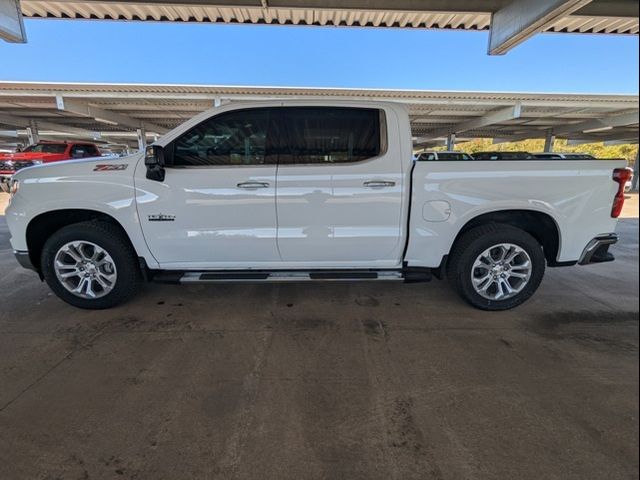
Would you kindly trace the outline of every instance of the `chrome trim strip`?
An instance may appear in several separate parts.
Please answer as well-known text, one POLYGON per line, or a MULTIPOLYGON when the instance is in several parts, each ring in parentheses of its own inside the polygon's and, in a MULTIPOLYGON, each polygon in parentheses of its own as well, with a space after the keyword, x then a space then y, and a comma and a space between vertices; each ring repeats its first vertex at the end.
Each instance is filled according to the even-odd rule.
POLYGON ((579 261, 579 265, 585 265, 591 263, 592 258, 596 251, 601 247, 607 245, 611 245, 617 243, 619 236, 615 233, 606 234, 600 235, 591 240, 584 249, 579 261))

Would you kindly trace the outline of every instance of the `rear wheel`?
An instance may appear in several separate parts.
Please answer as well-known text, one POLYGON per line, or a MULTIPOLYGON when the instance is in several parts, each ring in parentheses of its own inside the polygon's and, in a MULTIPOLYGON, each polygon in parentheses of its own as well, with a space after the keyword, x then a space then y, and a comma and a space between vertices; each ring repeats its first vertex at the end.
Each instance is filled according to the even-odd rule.
POLYGON ((128 241, 117 227, 105 222, 91 221, 66 226, 53 234, 46 242, 42 250, 41 262, 43 275, 50 288, 64 301, 76 307, 90 309, 102 309, 112 307, 129 299, 137 290, 141 282, 141 274, 135 253, 128 241))
POLYGON ((488 224, 471 229, 459 239, 453 249, 448 266, 448 278, 455 290, 470 304, 483 310, 504 310, 516 307, 532 296, 539 286, 543 277, 546 263, 542 248, 538 241, 527 232, 507 224, 488 224))

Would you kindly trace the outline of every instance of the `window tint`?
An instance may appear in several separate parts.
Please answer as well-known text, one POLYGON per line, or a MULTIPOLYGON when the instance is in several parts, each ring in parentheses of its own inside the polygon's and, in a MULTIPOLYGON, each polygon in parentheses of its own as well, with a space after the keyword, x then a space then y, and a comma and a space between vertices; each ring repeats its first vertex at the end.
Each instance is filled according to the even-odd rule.
POLYGON ((85 156, 92 157, 98 156, 100 155, 98 150, 95 145, 87 144, 83 146, 86 152, 85 156))
POLYGON ((244 109, 221 114, 206 120, 177 139, 174 144, 174 151, 173 166, 246 165, 257 165, 275 162, 267 161, 266 148, 266 139, 269 123, 270 109, 244 109))
POLYGON ((274 123, 274 142, 278 144, 279 164, 325 164, 359 162, 382 154, 381 123, 381 113, 378 109, 322 107, 285 107, 280 110, 279 120, 274 123))
POLYGON ((563 157, 562 156, 558 154, 548 153, 542 153, 540 154, 535 154, 534 156, 539 159, 560 159, 563 157))
POLYGON ((498 159, 497 154, 493 154, 489 152, 478 152, 473 154, 473 158, 476 160, 493 160, 498 159))
POLYGON ((441 160, 449 160, 449 161, 453 160, 457 161, 464 160, 471 160, 471 157, 465 153, 452 153, 446 152, 448 153, 438 153, 438 159, 441 160))

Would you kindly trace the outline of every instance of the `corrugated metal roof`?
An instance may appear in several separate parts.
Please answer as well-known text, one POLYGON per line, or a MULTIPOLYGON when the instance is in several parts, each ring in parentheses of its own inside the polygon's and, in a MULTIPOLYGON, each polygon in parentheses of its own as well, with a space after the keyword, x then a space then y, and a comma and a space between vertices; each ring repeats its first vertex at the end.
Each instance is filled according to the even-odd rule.
MULTIPOLYGON (((467 131, 466 136, 482 137, 521 138, 528 135, 532 138, 544 136, 546 130, 580 124, 595 119, 607 119, 621 115, 636 116, 639 108, 639 95, 494 92, 480 92, 362 89, 270 87, 198 85, 51 83, 2 81, 0 85, 0 130, 11 128, 24 128, 31 119, 117 135, 131 132, 132 128, 106 124, 96 119, 57 109, 56 96, 75 100, 94 107, 128 117, 134 121, 171 129, 200 112, 212 107, 215 101, 225 101, 306 98, 391 101, 403 103, 409 108, 413 134, 418 137, 449 129, 455 132, 459 125, 519 104, 522 108, 519 116, 467 131), (16 119, 10 123, 1 123, 3 117, 16 119)), ((561 136, 565 138, 602 140, 623 139, 638 140, 638 120, 609 129, 587 133, 579 130, 561 136)))
MULTIPOLYGON (((251 6, 219 6, 203 4, 178 2, 110 1, 91 0, 81 1, 22 0, 21 5, 24 16, 35 18, 55 18, 189 22, 247 24, 337 26, 480 30, 489 30, 491 12, 438 11, 393 10, 394 2, 387 2, 387 9, 350 9, 347 1, 342 8, 290 8, 251 6)), ((575 14, 559 20, 548 27, 545 31, 554 32, 624 34, 638 34, 639 22, 637 17, 579 15, 575 14)))

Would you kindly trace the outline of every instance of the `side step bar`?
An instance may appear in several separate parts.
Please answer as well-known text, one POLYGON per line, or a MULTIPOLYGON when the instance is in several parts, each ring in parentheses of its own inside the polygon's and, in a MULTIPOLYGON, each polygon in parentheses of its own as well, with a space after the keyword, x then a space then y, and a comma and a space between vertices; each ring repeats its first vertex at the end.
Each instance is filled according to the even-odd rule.
POLYGON ((392 281, 423 282, 431 280, 431 272, 425 269, 415 270, 323 270, 301 271, 175 271, 159 271, 152 275, 152 281, 163 283, 197 283, 276 282, 334 281, 392 281))

